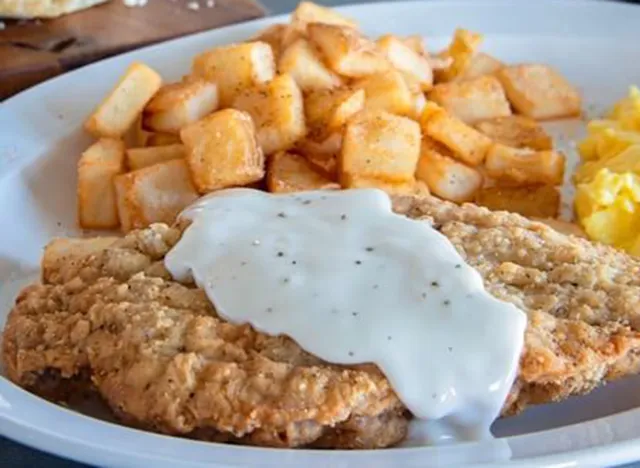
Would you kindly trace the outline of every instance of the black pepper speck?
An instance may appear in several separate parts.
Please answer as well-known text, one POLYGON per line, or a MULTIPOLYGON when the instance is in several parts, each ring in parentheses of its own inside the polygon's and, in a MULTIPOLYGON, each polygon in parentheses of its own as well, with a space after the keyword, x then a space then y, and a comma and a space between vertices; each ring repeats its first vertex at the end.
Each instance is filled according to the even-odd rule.
POLYGON ((270 313, 274 310, 270 307, 266 309, 267 314, 268 313, 270 313))
POLYGON ((365 250, 368 252, 371 252, 375 249, 372 247, 367 247, 365 250))
POLYGON ((352 315, 355 316, 353 317, 358 316, 358 312, 354 312, 356 311, 352 312, 352 315))
POLYGON ((431 284, 432 287, 438 287, 439 285, 440 284, 436 281, 433 281, 431 284))
POLYGON ((284 253, 280 251, 280 252, 277 253, 278 258, 279 257, 283 257, 284 255, 284 253))
POLYGON ((347 215, 346 214, 342 214, 341 216, 341 220, 345 220, 347 219, 347 215))
POLYGON ((461 264, 456 264, 455 267, 456 269, 460 269, 461 268, 461 264))
POLYGON ((285 218, 288 216, 283 212, 279 212, 277 216, 281 218, 285 218))
POLYGON ((445 300, 444 302, 443 300, 443 305, 448 306, 450 305, 450 301, 449 300, 445 300))
POLYGON ((311 200, 306 200, 302 203, 305 205, 307 205, 311 204, 311 200))
POLYGON ((354 352, 352 351, 350 351, 348 352, 349 356, 354 356, 354 352))
POLYGON ((358 260, 356 260, 355 263, 357 265, 361 265, 362 263, 362 261, 358 260))

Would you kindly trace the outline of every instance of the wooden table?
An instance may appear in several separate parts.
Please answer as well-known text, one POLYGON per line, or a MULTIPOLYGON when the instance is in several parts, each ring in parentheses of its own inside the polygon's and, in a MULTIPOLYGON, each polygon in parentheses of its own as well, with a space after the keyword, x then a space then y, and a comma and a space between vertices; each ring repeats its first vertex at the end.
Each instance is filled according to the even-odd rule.
POLYGON ((0 33, 0 100, 56 75, 106 57, 153 43, 197 32, 264 16, 266 10, 255 0, 149 0, 145 7, 126 7, 122 0, 113 0, 105 4, 56 19, 29 21, 3 20, 5 27, 0 33))

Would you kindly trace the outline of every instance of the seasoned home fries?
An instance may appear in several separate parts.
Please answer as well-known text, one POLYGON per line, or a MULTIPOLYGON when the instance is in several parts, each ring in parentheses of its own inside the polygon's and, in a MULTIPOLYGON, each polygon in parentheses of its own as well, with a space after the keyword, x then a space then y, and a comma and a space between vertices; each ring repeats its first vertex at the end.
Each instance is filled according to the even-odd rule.
POLYGON ((167 83, 146 64, 132 63, 84 125, 97 141, 83 154, 78 166, 78 220, 83 229, 121 228, 124 232, 159 222, 172 222, 179 211, 200 195, 228 187, 249 186, 276 192, 375 187, 392 194, 429 194, 458 203, 473 202, 494 209, 516 211, 530 217, 553 218, 558 215, 565 159, 537 121, 580 115, 580 93, 554 68, 537 63, 508 64, 482 50, 483 35, 459 28, 444 51, 430 51, 420 35, 368 37, 353 20, 312 2, 301 2, 287 24, 274 24, 242 43, 214 47, 195 56, 190 70, 177 82, 167 83))

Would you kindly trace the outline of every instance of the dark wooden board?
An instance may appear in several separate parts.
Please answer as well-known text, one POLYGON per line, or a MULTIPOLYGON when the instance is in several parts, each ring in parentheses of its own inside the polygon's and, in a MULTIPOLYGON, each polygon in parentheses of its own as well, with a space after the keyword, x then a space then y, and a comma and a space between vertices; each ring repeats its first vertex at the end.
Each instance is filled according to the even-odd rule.
POLYGON ((209 8, 206 0, 196 0, 200 7, 196 10, 188 8, 189 0, 149 0, 145 7, 126 7, 121 0, 113 0, 107 3, 79 12, 51 20, 24 21, 4 20, 6 28, 0 32, 0 100, 53 76, 103 58, 146 45, 197 32, 264 16, 266 10, 255 0, 215 0, 215 7, 209 8))

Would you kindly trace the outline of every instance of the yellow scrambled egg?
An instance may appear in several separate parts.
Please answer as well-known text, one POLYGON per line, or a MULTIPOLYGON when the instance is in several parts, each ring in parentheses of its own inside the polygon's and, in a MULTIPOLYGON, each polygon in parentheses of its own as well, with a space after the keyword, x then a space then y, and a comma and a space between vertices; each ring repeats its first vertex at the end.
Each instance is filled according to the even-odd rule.
POLYGON ((577 147, 584 162, 573 175, 577 187, 575 203, 577 216, 589 238, 623 249, 635 255, 640 255, 640 89, 632 87, 628 97, 615 104, 604 120, 592 120, 588 125, 588 135, 577 147))

